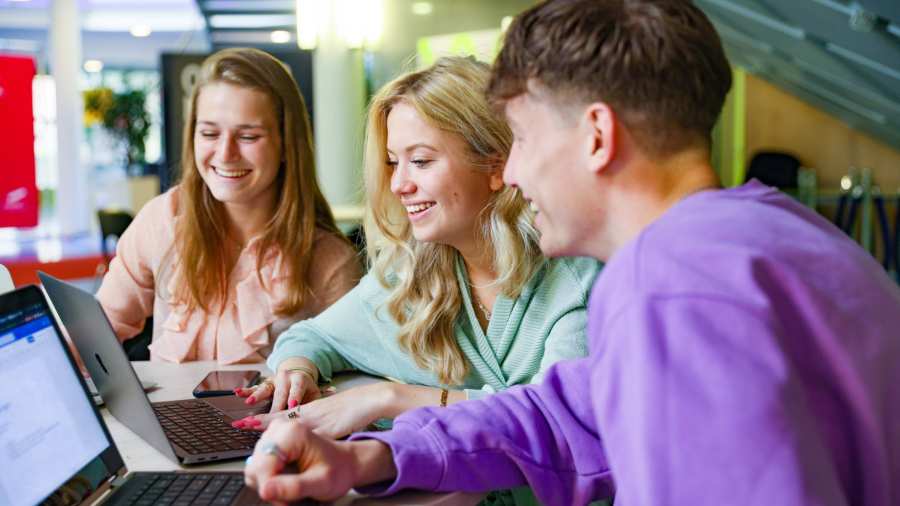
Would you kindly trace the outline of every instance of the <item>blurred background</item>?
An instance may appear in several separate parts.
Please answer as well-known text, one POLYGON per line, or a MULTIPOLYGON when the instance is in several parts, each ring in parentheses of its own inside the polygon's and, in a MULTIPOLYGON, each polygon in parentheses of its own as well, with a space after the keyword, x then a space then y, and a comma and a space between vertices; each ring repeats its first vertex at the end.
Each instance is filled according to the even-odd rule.
MULTIPOLYGON (((269 51, 290 66, 312 114, 321 184, 345 231, 352 231, 361 218, 361 163, 363 119, 368 99, 380 86, 404 70, 426 66, 443 54, 472 54, 488 62, 496 55, 504 28, 515 15, 536 2, 521 0, 0 0, 0 249, 0 263, 9 268, 17 285, 36 281, 37 268, 92 287, 113 251, 114 240, 144 203, 177 182, 185 104, 201 61, 210 53, 229 46, 253 46, 269 51)), ((696 0, 718 28, 734 67, 734 87, 715 131, 713 160, 727 187, 753 177, 779 187, 820 212, 867 248, 895 279, 900 268, 900 18, 900 3, 895 0, 696 0)))

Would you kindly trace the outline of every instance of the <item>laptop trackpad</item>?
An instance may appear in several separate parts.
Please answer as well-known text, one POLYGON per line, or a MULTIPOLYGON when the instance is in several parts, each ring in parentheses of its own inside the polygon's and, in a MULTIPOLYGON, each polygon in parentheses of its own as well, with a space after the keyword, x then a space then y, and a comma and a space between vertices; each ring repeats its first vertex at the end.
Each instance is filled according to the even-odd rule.
POLYGON ((203 400, 225 414, 231 421, 240 419, 249 416, 268 412, 272 403, 268 401, 249 406, 245 404, 245 399, 232 395, 205 399, 203 400))

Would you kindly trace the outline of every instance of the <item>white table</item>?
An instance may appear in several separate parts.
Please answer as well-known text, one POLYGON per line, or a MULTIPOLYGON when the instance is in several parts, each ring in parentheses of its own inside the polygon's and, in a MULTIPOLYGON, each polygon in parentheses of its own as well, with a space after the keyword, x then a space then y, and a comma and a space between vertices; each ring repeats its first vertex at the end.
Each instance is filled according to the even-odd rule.
MULTIPOLYGON (((221 366, 212 361, 177 364, 162 362, 132 362, 140 380, 156 382, 160 387, 148 394, 152 402, 192 398, 192 390, 210 371, 218 369, 244 370, 249 369, 259 370, 266 374, 270 373, 264 364, 244 364, 232 366, 221 366)), ((239 460, 215 464, 181 466, 165 457, 109 414, 108 410, 102 409, 104 419, 129 470, 134 471, 167 471, 185 469, 196 471, 235 471, 243 469, 244 461, 239 460)), ((464 506, 475 505, 483 498, 484 494, 449 493, 445 494, 411 491, 406 491, 388 498, 369 498, 353 492, 333 504, 339 506, 415 505, 464 506)), ((337 376, 334 383, 339 390, 379 380, 363 375, 337 376)))

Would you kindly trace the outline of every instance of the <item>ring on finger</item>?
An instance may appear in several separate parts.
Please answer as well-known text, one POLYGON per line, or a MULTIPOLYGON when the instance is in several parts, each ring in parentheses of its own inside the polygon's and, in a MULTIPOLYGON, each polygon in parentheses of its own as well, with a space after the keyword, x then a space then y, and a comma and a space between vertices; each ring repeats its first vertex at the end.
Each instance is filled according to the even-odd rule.
POLYGON ((287 416, 288 419, 295 419, 299 417, 299 413, 296 411, 288 411, 287 416))
POLYGON ((287 464, 288 460, 286 454, 276 443, 269 441, 259 443, 258 448, 262 454, 275 456, 282 464, 287 464))

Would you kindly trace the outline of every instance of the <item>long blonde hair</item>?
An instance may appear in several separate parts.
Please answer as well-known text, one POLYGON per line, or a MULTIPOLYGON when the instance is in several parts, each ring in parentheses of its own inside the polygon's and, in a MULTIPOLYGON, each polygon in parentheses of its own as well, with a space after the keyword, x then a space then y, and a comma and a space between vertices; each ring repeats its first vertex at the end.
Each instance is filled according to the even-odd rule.
POLYGON ((275 311, 280 316, 295 315, 312 294, 309 286, 308 275, 317 227, 342 237, 317 182, 310 123, 305 104, 295 81, 284 64, 265 52, 250 48, 231 48, 217 52, 205 60, 191 97, 189 117, 184 129, 179 200, 179 212, 183 216, 176 231, 176 244, 179 275, 175 296, 186 302, 191 310, 198 307, 206 311, 215 306, 221 307, 227 295, 228 266, 225 247, 227 235, 224 208, 213 196, 198 172, 194 155, 194 139, 197 116, 197 97, 204 87, 213 83, 225 83, 259 91, 268 96, 275 109, 282 141, 282 166, 274 183, 277 189, 276 202, 273 215, 267 223, 258 244, 256 271, 261 283, 269 281, 261 279, 261 267, 270 254, 280 253, 284 267, 288 269, 288 296, 275 311))
MULTIPOLYGON (((385 85, 372 99, 368 115, 365 152, 366 218, 364 223, 372 272, 383 286, 392 290, 387 302, 388 313, 401 325, 398 338, 401 348, 412 356, 418 366, 433 371, 444 384, 459 384, 465 379, 469 366, 456 340, 454 330, 462 305, 461 287, 456 281, 457 250, 447 245, 420 242, 413 237, 405 209, 390 189, 390 169, 387 163, 387 117, 394 105, 401 101, 412 106, 426 122, 447 134, 458 136, 465 141, 467 161, 472 169, 487 172, 501 169, 511 148, 512 136, 507 124, 494 113, 483 94, 489 78, 489 66, 470 58, 444 57, 427 69, 406 74, 385 85)), ((518 190, 508 187, 494 193, 481 214, 477 226, 491 250, 494 270, 499 274, 496 283, 504 295, 515 297, 542 261, 532 214, 518 190)))

